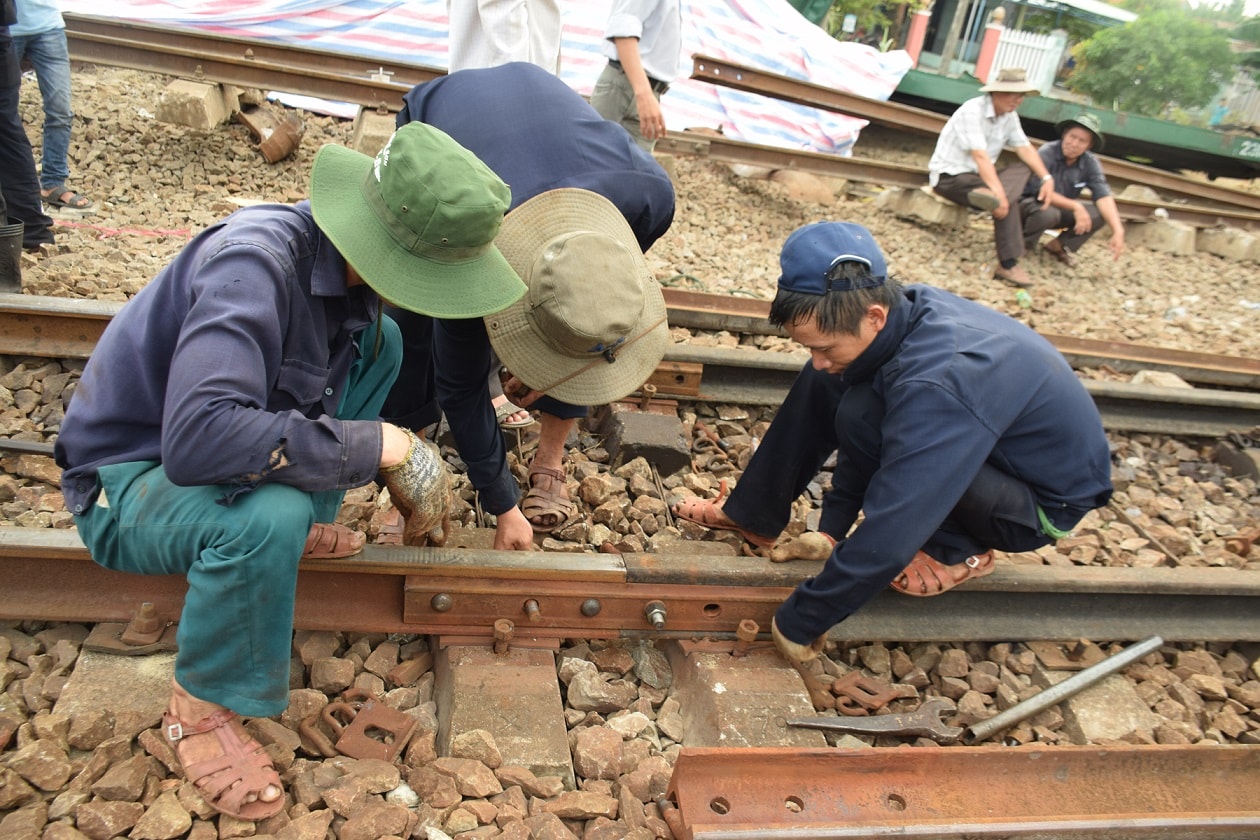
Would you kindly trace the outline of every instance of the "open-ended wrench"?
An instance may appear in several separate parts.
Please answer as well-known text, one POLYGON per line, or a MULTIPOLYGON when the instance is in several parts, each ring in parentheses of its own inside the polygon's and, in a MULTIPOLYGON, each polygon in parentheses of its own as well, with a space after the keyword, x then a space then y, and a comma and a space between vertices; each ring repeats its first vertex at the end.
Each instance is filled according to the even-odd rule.
POLYGON ((786 721, 791 726, 875 735, 888 735, 930 738, 938 743, 946 744, 957 740, 963 734, 963 728, 945 725, 941 718, 942 713, 953 711, 953 705, 940 698, 928 698, 913 712, 855 717, 843 716, 806 718, 786 721))

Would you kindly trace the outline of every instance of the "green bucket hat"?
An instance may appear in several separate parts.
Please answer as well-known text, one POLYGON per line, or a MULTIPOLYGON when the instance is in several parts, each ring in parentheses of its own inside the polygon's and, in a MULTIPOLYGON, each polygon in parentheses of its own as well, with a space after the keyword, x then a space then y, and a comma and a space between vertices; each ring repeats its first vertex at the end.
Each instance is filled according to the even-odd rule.
POLYGON ((1075 117, 1063 120, 1056 124, 1056 131, 1060 138, 1068 128, 1079 127, 1090 133, 1094 137, 1090 150, 1096 152, 1101 152, 1104 146, 1104 138, 1101 132, 1099 122, 1093 114, 1083 113, 1075 117))
POLYGON ((502 310, 524 295, 525 285, 493 243, 510 203, 510 189, 484 163, 442 131, 415 121, 397 130, 374 159, 342 146, 327 144, 317 152, 311 175, 311 204, 315 222, 364 281, 386 301, 407 310, 439 318, 477 318, 502 310))

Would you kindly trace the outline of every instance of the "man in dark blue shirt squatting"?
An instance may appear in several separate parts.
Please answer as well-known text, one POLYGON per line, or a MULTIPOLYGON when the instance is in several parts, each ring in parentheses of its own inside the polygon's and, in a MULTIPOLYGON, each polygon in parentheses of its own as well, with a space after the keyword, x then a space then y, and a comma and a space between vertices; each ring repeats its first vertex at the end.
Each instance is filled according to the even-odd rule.
POLYGON ((888 272, 884 256, 867 229, 851 223, 823 222, 800 228, 787 239, 781 254, 782 275, 769 318, 812 354, 727 501, 692 498, 675 504, 674 514, 708 527, 735 530, 757 546, 771 546, 788 522, 791 506, 833 451, 837 460, 818 527, 833 546, 819 574, 801 583, 776 613, 771 632, 784 655, 799 662, 816 657, 828 628, 860 609, 886 586, 910 596, 933 596, 993 571, 993 551, 1030 551, 1065 536, 1089 510, 1106 504, 1111 494, 1109 445, 1092 399, 1058 351, 1033 330, 1003 314, 928 285, 901 286, 888 272))
POLYGON ((642 255, 672 224, 676 196, 670 178, 650 154, 641 150, 623 127, 604 119, 563 81, 535 65, 517 62, 486 69, 461 70, 417 86, 407 94, 397 122, 420 121, 443 130, 475 154, 512 187, 512 203, 497 244, 530 288, 524 298, 503 314, 485 319, 435 319, 389 310, 398 319, 405 343, 402 369, 382 416, 413 429, 425 429, 444 413, 483 509, 496 516, 495 549, 530 549, 535 532, 551 532, 564 523, 571 511, 563 464, 565 439, 588 407, 620 399, 643 384, 663 356, 668 337, 663 296, 642 255), (540 440, 529 470, 526 497, 518 509, 519 488, 507 465, 506 449, 486 382, 496 356, 510 375, 509 386, 525 386, 513 402, 540 410, 540 440))
POLYGON ((374 159, 337 145, 323 146, 313 162, 309 203, 247 207, 202 231, 112 319, 95 348, 66 413, 55 448, 66 504, 95 563, 138 574, 184 574, 189 584, 180 619, 172 698, 161 729, 189 780, 217 811, 249 821, 276 816, 286 804, 282 783, 266 753, 236 716, 272 717, 287 708, 298 561, 310 549, 354 551, 331 525, 346 490, 381 478, 413 527, 421 513, 446 513, 451 482, 435 449, 406 429, 379 420, 380 409, 399 369, 402 342, 396 325, 381 313, 381 301, 439 317, 477 317, 502 310, 525 293, 525 286, 493 244, 509 202, 509 189, 484 164, 437 129, 417 124, 399 129, 374 159))
POLYGON ((1118 208, 1097 156, 1105 144, 1098 121, 1092 114, 1084 113, 1074 118, 1061 121, 1056 127, 1061 139, 1043 145, 1037 152, 1053 179, 1054 189, 1046 206, 1036 199, 1040 184, 1031 178, 1020 200, 1019 209, 1022 218, 1026 249, 1032 251, 1044 231, 1057 230, 1062 232, 1041 246, 1047 253, 1069 268, 1076 267, 1075 253, 1106 222, 1112 232, 1107 245, 1114 259, 1119 259, 1125 248, 1125 232, 1118 208), (1088 200, 1080 197, 1087 188, 1090 196, 1088 200))

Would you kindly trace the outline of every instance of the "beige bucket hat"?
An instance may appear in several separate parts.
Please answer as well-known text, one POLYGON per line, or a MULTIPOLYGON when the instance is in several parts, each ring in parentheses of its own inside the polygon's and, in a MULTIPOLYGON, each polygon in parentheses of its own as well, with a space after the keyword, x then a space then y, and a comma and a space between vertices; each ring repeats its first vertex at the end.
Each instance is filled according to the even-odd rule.
POLYGON ((664 295, 648 267, 630 225, 612 202, 592 191, 566 188, 540 193, 509 212, 494 243, 528 287, 524 296, 511 306, 484 319, 493 349, 510 372, 532 389, 573 405, 598 405, 621 399, 644 384, 662 359, 669 340, 664 295))
POLYGON ((995 77, 979 89, 981 93, 1019 93, 1027 95, 1039 95, 1039 89, 1028 80, 1026 71, 1022 68, 1001 68, 995 77))

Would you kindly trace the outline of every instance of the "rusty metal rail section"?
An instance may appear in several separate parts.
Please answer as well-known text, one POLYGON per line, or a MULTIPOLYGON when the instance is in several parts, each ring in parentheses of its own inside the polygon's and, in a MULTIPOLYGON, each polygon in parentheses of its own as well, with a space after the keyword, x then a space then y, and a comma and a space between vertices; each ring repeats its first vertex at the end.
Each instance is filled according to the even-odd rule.
MULTIPOLYGON (((892 102, 869 99, 789 77, 702 55, 694 55, 692 78, 804 105, 851 115, 894 128, 935 136, 942 130, 947 118, 933 112, 892 102)), ((1167 196, 1197 201, 1212 201, 1231 208, 1245 208, 1260 212, 1260 196, 1198 181, 1126 160, 1099 155, 1111 180, 1139 184, 1163 191, 1167 196)))
MULTIPOLYGON (((1155 347, 1116 341, 1097 340, 1042 333, 1076 368, 1085 368, 1105 366, 1122 373, 1133 373, 1145 369, 1175 373, 1188 383, 1260 391, 1260 360, 1155 347)), ((782 330, 771 326, 768 321, 770 302, 762 299, 705 293, 666 288, 664 292, 670 325, 743 334, 763 334, 785 335, 782 330)))
POLYGON ((839 838, 935 838, 939 840, 1104 838, 1221 840, 1260 836, 1260 747, 1234 745, 1213 747, 1116 745, 1105 747, 1068 746, 1047 748, 937 747, 891 750, 748 748, 742 749, 684 748, 677 758, 667 797, 676 807, 679 840, 773 840, 839 838))
MULTIPOLYGON (((1109 430, 1210 437, 1260 426, 1260 393, 1206 388, 1175 389, 1087 379, 1086 384, 1109 430)), ((807 358, 807 354, 704 347, 672 344, 651 381, 663 398, 765 405, 779 405, 807 358)), ((87 359, 104 328, 120 304, 103 302, 0 293, 0 355, 87 359)), ((1171 371, 1196 384, 1255 389, 1260 381, 1260 361, 1054 336, 1047 336, 1075 366, 1106 365, 1123 372, 1146 368, 1171 371)), ((768 331, 761 313, 769 310, 767 302, 665 290, 671 324, 740 331, 737 327, 768 331)))
MULTIPOLYGON (((251 88, 274 89, 394 111, 401 107, 401 98, 412 86, 444 74, 443 70, 417 65, 374 65, 369 59, 272 43, 256 39, 235 38, 67 13, 67 36, 72 59, 251 88)), ((917 189, 927 183, 927 172, 919 167, 766 146, 684 132, 672 132, 657 145, 661 152, 705 156, 715 161, 785 169, 798 169, 865 182, 917 189)), ((1161 206, 1172 219, 1200 227, 1227 224, 1250 228, 1259 226, 1260 197, 1194 181, 1147 167, 1107 158, 1111 177, 1157 187, 1169 195, 1220 204, 1217 208, 1116 198, 1122 214, 1131 219, 1144 219, 1161 206)), ((693 77, 863 116, 900 127, 927 131, 931 112, 854 96, 696 55, 697 68, 706 68, 711 78, 697 69, 693 77)))
MULTIPOLYGON (((818 564, 800 561, 775 564, 761 558, 647 553, 626 555, 506 552, 472 548, 425 549, 369 545, 354 558, 303 562, 299 576, 295 622, 300 629, 444 634, 488 638, 500 618, 515 622, 517 639, 610 638, 627 636, 735 638, 740 621, 753 620, 766 631, 776 608, 800 581, 816 573, 818 564)), ((1000 565, 992 575, 933 599, 916 599, 887 591, 829 633, 835 640, 931 641, 948 626, 951 640, 973 641, 1087 638, 1126 641, 1157 635, 1172 641, 1260 641, 1260 574, 1232 569, 1056 567, 1000 565)), ((112 571, 93 563, 75 531, 0 527, 0 618, 75 622, 130 621, 142 603, 151 603, 162 621, 177 623, 186 586, 183 576, 141 576, 112 571)))
POLYGON ((278 90, 395 111, 402 107, 402 96, 415 85, 444 74, 444 70, 417 65, 381 65, 380 61, 338 53, 294 47, 256 39, 233 38, 176 28, 154 26, 69 13, 64 14, 71 59, 250 88, 278 90))
MULTIPOLYGON (((1086 379, 1082 383, 1093 399, 1107 430, 1212 438, 1248 430, 1260 425, 1260 393, 1199 388, 1175 388, 1086 379)), ((663 379, 653 379, 660 397, 752 405, 772 406, 781 404, 796 376, 809 359, 806 353, 783 353, 696 346, 681 344, 666 349, 665 363, 701 368, 697 391, 671 388, 663 379)))

